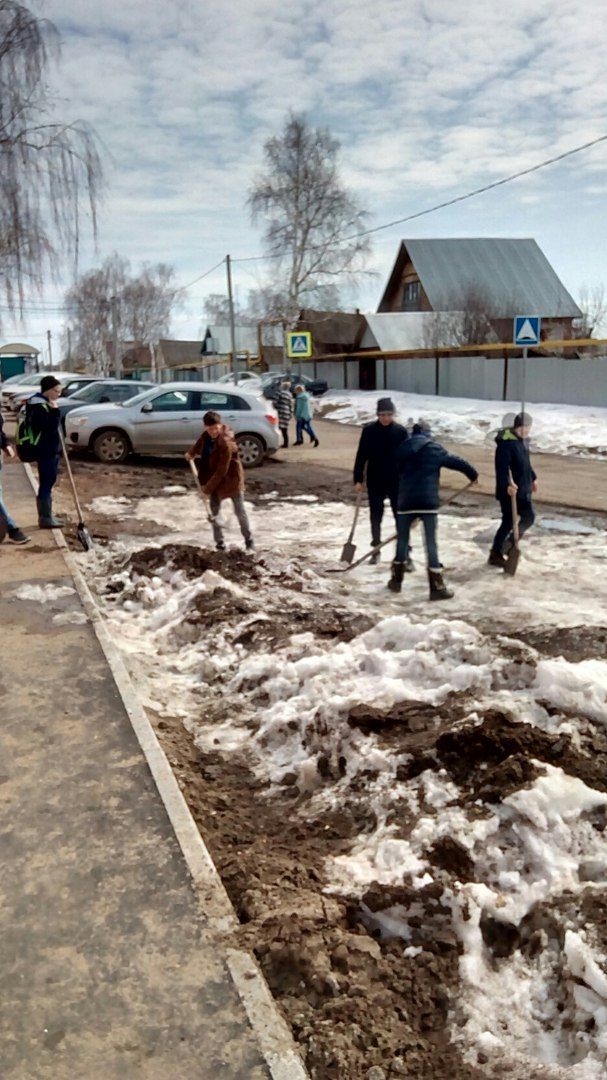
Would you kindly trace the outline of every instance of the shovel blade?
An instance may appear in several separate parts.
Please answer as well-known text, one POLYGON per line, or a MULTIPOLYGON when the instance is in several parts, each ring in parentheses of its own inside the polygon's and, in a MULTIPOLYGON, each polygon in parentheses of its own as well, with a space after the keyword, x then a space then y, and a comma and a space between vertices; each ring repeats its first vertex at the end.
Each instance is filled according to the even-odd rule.
POLYGON ((80 523, 77 527, 77 538, 84 550, 88 552, 94 548, 94 542, 88 530, 84 524, 80 523))
POLYGON ((340 560, 342 563, 346 563, 350 564, 353 560, 356 552, 356 545, 348 541, 344 545, 341 555, 340 560))
POLYGON ((520 549, 515 545, 510 551, 506 557, 506 561, 504 565, 504 573, 510 576, 515 576, 520 556, 520 549))

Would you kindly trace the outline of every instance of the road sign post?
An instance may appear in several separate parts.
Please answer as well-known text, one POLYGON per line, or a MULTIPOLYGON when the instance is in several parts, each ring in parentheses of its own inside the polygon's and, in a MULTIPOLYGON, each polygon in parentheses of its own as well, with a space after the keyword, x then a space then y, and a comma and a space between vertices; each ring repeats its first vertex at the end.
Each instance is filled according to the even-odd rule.
POLYGON ((522 347, 523 355, 521 398, 521 413, 525 412, 526 380, 526 373, 528 350, 529 346, 537 346, 540 342, 541 320, 540 316, 517 316, 514 320, 514 344, 522 347))

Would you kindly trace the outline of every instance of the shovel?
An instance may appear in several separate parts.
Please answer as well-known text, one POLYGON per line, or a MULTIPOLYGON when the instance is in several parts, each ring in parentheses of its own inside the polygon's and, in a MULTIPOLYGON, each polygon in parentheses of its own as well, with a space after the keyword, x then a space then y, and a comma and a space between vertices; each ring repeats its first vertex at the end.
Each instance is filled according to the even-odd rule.
POLYGON ((204 504, 206 512, 207 519, 211 524, 216 523, 217 525, 221 525, 222 521, 219 514, 215 516, 212 514, 209 501, 201 486, 196 466, 193 460, 189 459, 188 463, 195 481, 198 492, 204 504))
MULTIPOLYGON (((356 561, 345 567, 329 569, 325 572, 329 573, 345 573, 361 564, 372 557, 375 552, 397 539, 397 533, 388 538, 388 539, 373 547, 356 561)), ((441 507, 451 503, 473 485, 477 481, 469 481, 466 485, 441 502, 441 507)))
POLYGON ((348 538, 342 550, 340 561, 343 563, 352 564, 356 550, 356 546, 353 541, 361 504, 362 498, 362 490, 357 493, 353 524, 348 538))
POLYGON ((77 538, 84 550, 88 552, 94 548, 94 542, 83 520, 83 516, 66 447, 62 432, 59 429, 62 451, 65 462, 78 519, 76 532, 77 538))
MULTIPOLYGON (((514 576, 516 572, 520 556, 518 510, 515 492, 511 496, 513 527, 513 545, 508 554, 504 566, 504 573, 510 576, 514 576)), ((512 477, 510 474, 510 483, 512 484, 512 477)))

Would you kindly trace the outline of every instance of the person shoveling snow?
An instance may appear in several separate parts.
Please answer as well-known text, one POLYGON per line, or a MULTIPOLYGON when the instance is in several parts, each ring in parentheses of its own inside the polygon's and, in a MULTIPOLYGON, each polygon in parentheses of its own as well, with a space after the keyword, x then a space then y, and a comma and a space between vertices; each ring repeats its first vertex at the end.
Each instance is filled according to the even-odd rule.
POLYGON ((535 516, 531 494, 537 491, 537 476, 531 464, 528 438, 533 419, 527 413, 519 413, 514 419, 512 426, 502 429, 496 437, 495 467, 496 477, 495 497, 500 503, 502 519, 494 538, 488 561, 491 566, 505 568, 508 555, 514 545, 513 524, 513 496, 516 496, 516 507, 519 518, 518 533, 520 538, 533 524, 535 516))
POLYGON ((428 427, 421 424, 415 424, 412 436, 401 444, 396 455, 399 472, 398 509, 398 537, 396 551, 387 587, 394 592, 400 592, 409 548, 409 537, 411 526, 416 519, 420 519, 424 529, 430 591, 429 600, 442 600, 451 598, 454 593, 445 586, 437 545, 440 470, 444 467, 461 472, 473 483, 478 479, 478 471, 464 459, 448 453, 441 445, 433 440, 428 427))
POLYGON ((232 430, 222 423, 220 415, 212 410, 204 414, 203 421, 204 427, 201 436, 185 454, 186 460, 191 461, 198 457, 198 474, 203 494, 209 497, 211 514, 211 523, 217 550, 226 550, 222 524, 218 517, 221 501, 230 497, 244 538, 246 550, 254 550, 254 543, 244 502, 244 471, 232 430))

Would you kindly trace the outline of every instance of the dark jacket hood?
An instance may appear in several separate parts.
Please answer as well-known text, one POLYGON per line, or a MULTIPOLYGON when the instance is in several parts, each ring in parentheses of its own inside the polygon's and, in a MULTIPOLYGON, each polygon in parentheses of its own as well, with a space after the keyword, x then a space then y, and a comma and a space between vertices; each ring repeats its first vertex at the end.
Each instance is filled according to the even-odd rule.
POLYGON ((505 441, 509 441, 522 442, 510 426, 499 430, 495 437, 495 443, 498 444, 505 441))
POLYGON ((426 446, 433 441, 430 435, 418 433, 411 436, 403 443, 399 449, 399 453, 401 461, 411 458, 426 446))

